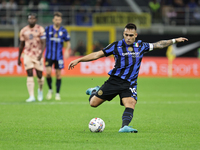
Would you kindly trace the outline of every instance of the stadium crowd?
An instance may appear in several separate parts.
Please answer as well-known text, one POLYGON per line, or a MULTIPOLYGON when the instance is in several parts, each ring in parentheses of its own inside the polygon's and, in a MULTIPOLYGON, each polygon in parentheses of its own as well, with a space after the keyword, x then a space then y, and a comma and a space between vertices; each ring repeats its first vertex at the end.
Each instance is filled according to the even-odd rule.
POLYGON ((183 24, 190 25, 195 25, 200 24, 200 0, 150 0, 149 3, 149 8, 150 8, 153 20, 153 22, 159 22, 162 20, 165 24, 178 25, 185 25, 183 24), (184 19, 187 15, 188 20, 184 19))
MULTIPOLYGON (((101 12, 98 8, 102 7, 113 6, 111 0, 49 0, 51 1, 43 0, 0 0, 0 24, 12 24, 16 23, 15 15, 19 17, 23 15, 21 10, 32 11, 36 12, 39 10, 45 10, 53 12, 56 11, 62 11, 59 9, 63 6, 70 6, 71 8, 75 7, 86 6, 94 6, 95 8, 94 10, 82 9, 77 10, 76 20, 82 19, 82 15, 86 15, 86 19, 91 18, 91 16, 88 17, 88 14, 92 12, 101 12)), ((144 0, 144 4, 149 7, 152 17, 152 23, 161 23, 173 25, 200 25, 200 0, 149 0, 149 3, 144 0), (187 15, 187 19, 185 19, 187 15)), ((68 15, 70 13, 65 10, 64 14, 68 15)), ((106 11, 113 11, 109 7, 106 11)), ((77 21, 77 25, 82 25, 82 24, 77 21)), ((66 24, 70 24, 70 22, 66 22, 66 24)), ((91 25, 90 23, 84 25, 91 25)))
POLYGON ((49 0, 51 1, 47 0, 2 0, 0 1, 1 5, 6 5, 7 9, 10 5, 15 5, 15 7, 18 5, 29 5, 29 6, 33 5, 37 6, 44 5, 52 6, 52 5, 56 6, 54 5, 63 5, 78 6, 76 5, 81 6, 93 6, 97 5, 104 6, 110 6, 111 4, 109 0, 49 0))
MULTIPOLYGON (((38 13, 39 10, 45 10, 53 12, 56 11, 63 11, 58 9, 60 8, 58 7, 67 6, 77 7, 84 6, 89 6, 102 7, 111 6, 111 4, 110 0, 49 0, 51 1, 43 0, 0 0, 0 24, 14 24, 16 20, 15 21, 15 16, 21 17, 20 16, 22 12, 22 11, 26 9, 26 11, 34 12, 38 13)), ((82 10, 79 11, 82 12, 82 10)))

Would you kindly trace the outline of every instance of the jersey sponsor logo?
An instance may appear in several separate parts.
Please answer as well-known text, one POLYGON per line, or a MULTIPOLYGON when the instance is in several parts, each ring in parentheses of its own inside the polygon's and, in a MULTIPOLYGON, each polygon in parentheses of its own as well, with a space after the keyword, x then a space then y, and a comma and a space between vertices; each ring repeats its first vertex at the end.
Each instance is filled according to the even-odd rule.
POLYGON ((53 32, 49 32, 49 36, 51 34, 53 34, 53 32))
POLYGON ((59 38, 51 37, 53 38, 50 38, 51 41, 60 42, 62 40, 59 38))
POLYGON ((139 57, 140 56, 140 52, 129 52, 125 53, 122 53, 122 56, 132 55, 133 58, 139 57))
POLYGON ((30 40, 33 39, 33 34, 29 34, 29 38, 30 40))

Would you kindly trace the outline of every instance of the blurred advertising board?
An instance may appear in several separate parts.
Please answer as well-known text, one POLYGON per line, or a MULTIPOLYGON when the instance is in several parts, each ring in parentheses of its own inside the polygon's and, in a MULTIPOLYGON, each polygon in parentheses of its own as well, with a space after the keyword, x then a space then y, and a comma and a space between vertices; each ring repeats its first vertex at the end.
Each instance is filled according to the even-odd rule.
POLYGON ((138 27, 143 28, 149 28, 151 25, 151 15, 148 13, 142 13, 138 14, 138 13, 116 12, 108 12, 104 13, 94 13, 93 16, 93 25, 102 26, 119 26, 124 27, 127 23, 132 22, 134 22, 138 27))
MULTIPOLYGON (((196 58, 190 58, 186 57, 180 58, 175 58, 172 63, 171 67, 168 65, 169 61, 166 57, 144 57, 142 61, 139 76, 163 77, 167 77, 169 73, 169 69, 171 68, 172 69, 172 76, 175 77, 195 77, 199 78, 200 76, 200 59, 196 58)), ((114 64, 114 58, 112 57, 106 57, 90 62, 82 62, 77 65, 73 70, 68 70, 67 68, 70 62, 79 57, 71 57, 67 60, 65 60, 65 69, 62 70, 62 75, 65 76, 107 76, 107 73, 113 68, 114 64)), ((17 65, 18 52, 18 48, 0 48, 0 76, 26 76, 26 72, 22 64, 22 67, 17 65)))

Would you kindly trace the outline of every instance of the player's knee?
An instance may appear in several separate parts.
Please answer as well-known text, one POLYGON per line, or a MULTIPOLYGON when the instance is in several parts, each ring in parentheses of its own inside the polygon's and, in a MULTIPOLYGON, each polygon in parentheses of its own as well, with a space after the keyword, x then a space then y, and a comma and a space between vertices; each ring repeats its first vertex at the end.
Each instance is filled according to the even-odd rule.
POLYGON ((56 79, 61 79, 61 75, 56 75, 56 79))
POLYGON ((95 108, 95 107, 99 106, 95 103, 97 102, 91 101, 90 102, 90 106, 95 108))
POLYGON ((33 71, 31 70, 27 70, 27 76, 32 77, 33 75, 33 71))
POLYGON ((46 77, 49 78, 51 77, 51 73, 46 73, 46 77))
POLYGON ((42 73, 40 73, 36 76, 40 79, 42 78, 42 73))
POLYGON ((130 105, 134 108, 137 102, 135 99, 131 99, 129 102, 130 105))
POLYGON ((41 71, 36 70, 37 76, 40 80, 41 79, 43 75, 43 72, 41 71))
POLYGON ((38 79, 42 79, 42 75, 40 75, 39 74, 38 79))
POLYGON ((127 99, 123 101, 124 106, 126 107, 133 108, 134 109, 137 102, 135 99, 131 98, 132 99, 127 99))
POLYGON ((61 73, 60 72, 56 72, 56 77, 57 79, 61 79, 61 73))

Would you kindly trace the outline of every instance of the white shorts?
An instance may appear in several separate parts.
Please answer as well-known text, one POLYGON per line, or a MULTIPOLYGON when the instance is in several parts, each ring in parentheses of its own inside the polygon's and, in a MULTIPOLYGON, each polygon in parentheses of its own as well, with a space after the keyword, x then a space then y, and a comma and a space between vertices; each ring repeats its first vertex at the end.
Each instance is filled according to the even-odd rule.
POLYGON ((44 67, 43 59, 42 57, 40 61, 38 61, 38 60, 31 57, 27 55, 24 55, 24 62, 25 70, 27 70, 33 68, 40 71, 43 71, 43 65, 44 67))

